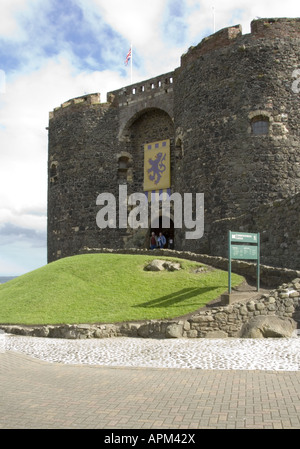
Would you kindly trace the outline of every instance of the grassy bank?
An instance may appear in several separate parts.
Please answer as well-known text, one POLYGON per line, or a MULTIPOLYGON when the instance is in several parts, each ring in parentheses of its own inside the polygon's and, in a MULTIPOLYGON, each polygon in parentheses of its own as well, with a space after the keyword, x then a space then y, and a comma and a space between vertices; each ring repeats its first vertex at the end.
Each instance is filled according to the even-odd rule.
MULTIPOLYGON (((90 254, 65 258, 28 273, 0 286, 0 323, 19 324, 43 324, 117 322, 133 320, 172 318, 192 312, 203 306, 227 290, 227 272, 211 269, 195 272, 202 264, 178 259, 171 259, 180 261, 182 268, 179 272, 152 272, 144 271, 144 266, 156 257, 138 255, 98 254, 90 254)), ((244 279, 240 276, 232 274, 232 286, 237 285, 244 279)))

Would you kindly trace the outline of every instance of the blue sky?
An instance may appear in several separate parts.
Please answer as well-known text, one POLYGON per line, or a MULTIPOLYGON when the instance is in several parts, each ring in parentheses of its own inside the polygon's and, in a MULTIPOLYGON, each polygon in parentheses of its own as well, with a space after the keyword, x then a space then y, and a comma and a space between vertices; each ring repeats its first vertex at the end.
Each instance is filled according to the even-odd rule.
POLYGON ((257 17, 300 17, 300 4, 294 1, 232 0, 226 1, 172 0, 0 0, 0 276, 22 274, 47 264, 46 234, 47 216, 47 131, 49 112, 68 99, 88 93, 101 92, 101 101, 105 102, 107 92, 130 84, 130 69, 123 64, 132 41, 133 45, 133 83, 173 70, 180 65, 180 57, 191 45, 195 45, 208 35, 213 33, 213 6, 215 11, 215 30, 241 23, 244 33, 250 32, 250 21, 257 17))

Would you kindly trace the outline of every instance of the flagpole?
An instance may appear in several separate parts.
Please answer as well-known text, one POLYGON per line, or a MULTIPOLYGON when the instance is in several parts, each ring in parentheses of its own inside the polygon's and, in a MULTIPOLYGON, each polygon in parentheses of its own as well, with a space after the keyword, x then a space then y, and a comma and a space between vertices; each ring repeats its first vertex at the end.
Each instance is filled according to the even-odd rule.
POLYGON ((132 77, 133 73, 133 47, 131 42, 131 56, 130 60, 131 76, 131 85, 133 81, 132 77))

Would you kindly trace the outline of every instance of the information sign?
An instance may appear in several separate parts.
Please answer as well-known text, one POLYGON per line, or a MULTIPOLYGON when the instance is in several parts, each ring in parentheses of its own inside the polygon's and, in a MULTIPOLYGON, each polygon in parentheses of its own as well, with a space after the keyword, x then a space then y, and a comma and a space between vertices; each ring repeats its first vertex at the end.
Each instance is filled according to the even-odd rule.
POLYGON ((258 252, 258 248, 257 246, 243 245, 232 245, 231 250, 231 258, 234 259, 241 259, 256 260, 257 258, 258 252))
POLYGON ((241 233, 237 232, 229 231, 228 236, 228 260, 229 264, 228 271, 228 292, 231 293, 231 259, 250 260, 257 260, 257 291, 259 290, 260 284, 260 265, 259 267, 260 259, 260 233, 241 233))
POLYGON ((256 243, 257 245, 258 234, 250 233, 241 233, 231 232, 231 242, 237 242, 252 243, 256 243))

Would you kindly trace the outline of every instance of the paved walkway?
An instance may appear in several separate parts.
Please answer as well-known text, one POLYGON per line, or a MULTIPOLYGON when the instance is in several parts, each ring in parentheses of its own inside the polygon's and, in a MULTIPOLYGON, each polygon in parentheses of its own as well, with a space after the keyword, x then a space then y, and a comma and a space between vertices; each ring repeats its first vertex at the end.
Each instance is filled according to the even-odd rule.
POLYGON ((89 429, 93 428, 108 429, 220 429, 269 428, 300 429, 300 371, 211 370, 166 368, 121 368, 85 365, 68 365, 41 361, 16 352, 8 351, 0 353, 0 428, 53 429, 89 429))

